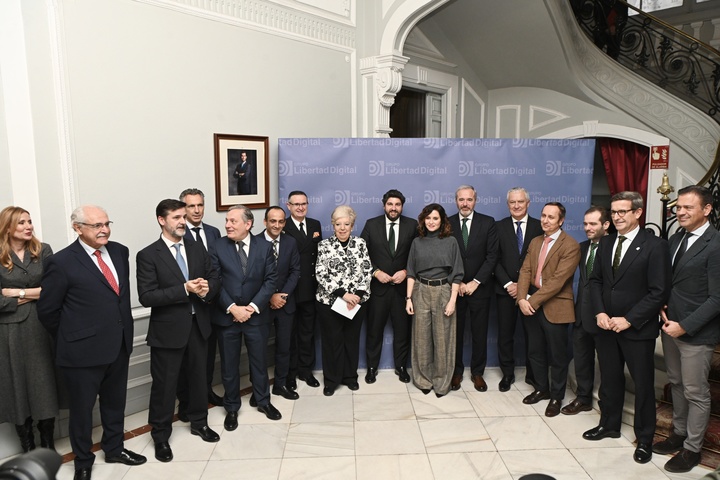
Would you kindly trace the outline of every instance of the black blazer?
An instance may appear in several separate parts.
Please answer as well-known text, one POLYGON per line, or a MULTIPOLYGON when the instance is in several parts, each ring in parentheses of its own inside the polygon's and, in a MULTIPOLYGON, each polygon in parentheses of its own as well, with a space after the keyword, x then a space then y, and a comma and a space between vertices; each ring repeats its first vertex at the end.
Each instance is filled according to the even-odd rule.
MULTIPOLYGON (((294 313, 296 308, 295 295, 294 295, 300 274, 300 257, 297 248, 296 240, 288 235, 281 233, 279 237, 280 240, 278 244, 279 248, 277 264, 277 276, 275 293, 284 293, 288 295, 286 302, 282 310, 289 314, 294 313)), ((258 236, 261 240, 268 241, 265 237, 265 229, 258 236)))
POLYGON ((207 303, 218 293, 220 286, 218 273, 212 268, 209 255, 198 241, 186 241, 184 245, 187 258, 189 279, 204 278, 209 282, 209 292, 203 301, 196 294, 184 291, 185 280, 174 256, 162 239, 158 240, 142 250, 136 255, 137 285, 140 303, 146 307, 151 307, 147 338, 147 342, 150 347, 170 348, 180 348, 186 346, 192 329, 192 312, 194 308, 199 329, 203 338, 207 339, 211 333, 210 309, 207 303))
POLYGON ((317 282, 315 276, 315 267, 317 256, 318 245, 322 238, 322 231, 320 222, 314 219, 305 217, 305 226, 306 236, 303 236, 298 229, 290 216, 288 216, 284 232, 285 233, 295 239, 300 257, 300 275, 295 293, 296 301, 302 302, 311 301, 315 301, 315 295, 317 288, 317 282))
POLYGON ((453 234, 458 243, 463 261, 464 272, 463 283, 468 283, 475 279, 481 283, 472 297, 487 298, 492 294, 492 275, 498 260, 498 238, 494 218, 474 211, 469 233, 467 249, 465 248, 462 233, 462 229, 459 214, 451 215, 449 219, 453 234))
POLYGON ((659 331, 658 316, 661 308, 666 304, 670 293, 671 273, 669 249, 667 241, 663 240, 641 228, 624 256, 616 274, 611 270, 614 256, 613 248, 618 232, 601 238, 596 254, 596 263, 590 279, 593 310, 593 317, 599 313, 605 313, 611 317, 625 317, 633 326, 619 333, 632 340, 645 340, 657 338, 659 331))
MULTIPOLYGON (((206 249, 209 251, 213 246, 215 242, 221 237, 220 231, 215 227, 204 222, 202 222, 203 230, 204 230, 207 241, 206 249)), ((186 228, 186 232, 183 238, 188 242, 196 242, 194 234, 191 230, 192 226, 188 221, 186 228)))
MULTIPOLYGON (((575 306, 575 325, 578 327, 582 326, 585 331, 592 334, 599 333, 601 329, 597 326, 597 322, 595 318, 590 292, 590 285, 589 278, 586 271, 586 263, 589 247, 590 249, 590 239, 580 243, 581 253, 579 267, 579 276, 575 306)), ((597 248, 596 250, 595 263, 597 260, 597 248)))
POLYGON ((217 308, 213 309, 212 316, 212 323, 224 326, 231 326, 233 322, 233 316, 225 311, 234 303, 239 306, 246 306, 253 302, 258 308, 260 314, 253 314, 246 323, 250 325, 258 325, 272 321, 268 315, 270 298, 276 290, 277 272, 271 243, 248 234, 250 243, 247 267, 247 272, 243 274, 236 244, 226 236, 219 238, 211 252, 211 258, 213 266, 219 274, 222 284, 219 295, 214 302, 217 308))
POLYGON ((516 226, 511 216, 495 222, 498 239, 498 260, 496 264, 494 272, 495 280, 495 293, 508 295, 503 286, 509 282, 517 282, 519 277, 519 271, 524 261, 530 243, 534 238, 543 234, 539 220, 528 216, 528 222, 523 240, 522 252, 518 252, 517 243, 516 226))
MULTIPOLYGON (((398 220, 398 226, 396 230, 397 240, 395 255, 391 256, 387 237, 385 214, 367 220, 360 237, 365 240, 368 250, 373 270, 379 269, 391 276, 397 272, 406 268, 409 253, 412 242, 417 235, 417 221, 408 217, 401 215, 398 220)), ((380 282, 373 276, 371 283, 371 291, 373 296, 381 296, 396 286, 405 293, 406 282, 396 285, 380 282)))
POLYGON ((77 240, 45 260, 41 284, 42 292, 37 305, 39 320, 54 338, 56 346, 56 365, 66 367, 87 367, 110 364, 115 361, 124 342, 128 353, 132 352, 134 327, 130 304, 129 261, 129 250, 123 245, 110 241, 106 247, 118 276, 120 295, 116 294, 99 269, 77 240))

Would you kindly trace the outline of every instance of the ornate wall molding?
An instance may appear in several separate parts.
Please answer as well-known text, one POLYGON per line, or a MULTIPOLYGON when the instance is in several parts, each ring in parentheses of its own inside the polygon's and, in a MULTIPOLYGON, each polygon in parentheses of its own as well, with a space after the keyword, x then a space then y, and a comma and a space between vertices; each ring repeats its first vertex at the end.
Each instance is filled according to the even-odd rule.
POLYGON ((264 0, 133 0, 141 3, 169 9, 191 15, 235 25, 239 25, 298 39, 302 41, 318 44, 347 51, 355 48, 356 36, 355 26, 351 23, 352 17, 350 8, 348 8, 348 16, 335 15, 316 8, 312 9, 304 8, 299 4, 294 8, 264 0))
POLYGON ((388 137, 392 130, 389 125, 390 107, 394 104, 395 96, 402 86, 402 72, 409 58, 399 55, 380 55, 373 57, 360 59, 360 72, 368 88, 363 89, 364 92, 374 92, 374 98, 366 99, 374 107, 370 113, 372 120, 374 136, 388 137))

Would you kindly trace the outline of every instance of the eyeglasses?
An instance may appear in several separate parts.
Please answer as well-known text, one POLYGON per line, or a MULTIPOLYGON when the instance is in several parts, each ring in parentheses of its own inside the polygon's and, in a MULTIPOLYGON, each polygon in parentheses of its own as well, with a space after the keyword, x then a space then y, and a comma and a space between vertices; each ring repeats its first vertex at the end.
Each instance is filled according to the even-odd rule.
POLYGON ((610 213, 611 217, 616 215, 622 218, 623 217, 629 212, 632 212, 638 209, 631 209, 629 210, 611 210, 610 213))
POLYGON ((288 205, 295 207, 305 207, 309 204, 307 202, 303 203, 292 203, 288 202, 288 205))
POLYGON ((111 221, 107 221, 109 222, 91 224, 80 222, 76 222, 76 224, 85 226, 93 230, 99 230, 104 227, 109 228, 113 222, 111 221))

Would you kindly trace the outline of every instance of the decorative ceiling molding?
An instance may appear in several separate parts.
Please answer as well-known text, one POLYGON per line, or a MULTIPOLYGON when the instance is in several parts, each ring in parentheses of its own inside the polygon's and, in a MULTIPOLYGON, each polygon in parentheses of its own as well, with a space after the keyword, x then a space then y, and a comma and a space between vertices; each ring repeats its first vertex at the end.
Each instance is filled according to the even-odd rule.
POLYGON ((557 111, 548 108, 531 105, 529 107, 529 120, 528 131, 532 131, 562 120, 570 117, 569 116, 557 111))
POLYGON ((584 92, 601 104, 611 104, 614 108, 619 109, 666 136, 708 168, 712 165, 720 136, 720 126, 706 115, 680 99, 645 80, 617 63, 597 48, 580 29, 572 11, 568 6, 566 0, 544 0, 568 59, 568 63, 584 92))
POLYGON ((264 0, 133 0, 137 2, 164 8, 199 17, 234 25, 238 25, 303 41, 348 51, 355 48, 356 36, 356 28, 351 23, 349 18, 329 14, 321 16, 323 12, 319 9, 301 8, 297 3, 293 8, 264 0))
POLYGON ((414 58, 421 58, 446 67, 456 68, 457 65, 446 60, 442 54, 428 38, 424 34, 419 27, 415 27, 408 35, 403 50, 404 55, 414 58))

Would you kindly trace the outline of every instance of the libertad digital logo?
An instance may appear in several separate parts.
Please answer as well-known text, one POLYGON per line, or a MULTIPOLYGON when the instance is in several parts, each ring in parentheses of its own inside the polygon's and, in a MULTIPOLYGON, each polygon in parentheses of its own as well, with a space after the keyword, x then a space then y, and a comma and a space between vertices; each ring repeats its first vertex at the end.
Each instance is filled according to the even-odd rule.
POLYGON ((288 177, 293 175, 293 161, 278 161, 278 175, 282 177, 288 177))
POLYGON ((433 203, 444 204, 451 204, 455 202, 455 196, 454 192, 444 192, 437 190, 425 190, 423 193, 423 200, 425 204, 433 203))
POLYGON ((562 166, 561 161, 557 160, 548 160, 546 164, 546 175, 551 176, 557 176, 561 175, 562 170, 562 166))
POLYGON ((559 160, 548 160, 546 163, 546 175, 549 176, 572 175, 593 175, 593 167, 579 167, 575 162, 563 162, 559 160))
POLYGON ((369 176, 384 176, 385 162, 381 160, 372 160, 368 162, 369 168, 369 176))
POLYGON ((370 204, 382 204, 382 199, 377 196, 369 195, 365 192, 355 192, 348 190, 335 190, 334 196, 336 205, 347 205, 370 204))
POLYGON ((496 167, 492 166, 488 163, 476 163, 472 161, 462 161, 458 163, 458 175, 466 177, 495 175, 496 176, 511 176, 520 177, 528 175, 535 175, 536 171, 535 167, 496 167))

